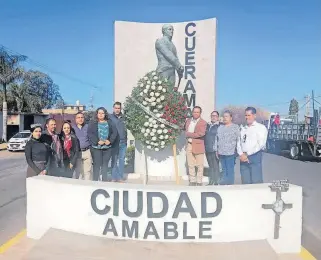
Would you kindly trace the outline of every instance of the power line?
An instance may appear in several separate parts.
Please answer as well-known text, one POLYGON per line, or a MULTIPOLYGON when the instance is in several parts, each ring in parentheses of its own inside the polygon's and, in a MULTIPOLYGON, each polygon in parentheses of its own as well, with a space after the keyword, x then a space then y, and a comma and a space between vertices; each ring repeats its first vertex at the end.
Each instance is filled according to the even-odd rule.
POLYGON ((54 74, 60 75, 61 76, 72 81, 85 85, 90 86, 90 87, 101 91, 102 87, 82 80, 73 76, 67 74, 63 72, 53 69, 46 65, 38 62, 32 59, 27 56, 20 53, 12 50, 1 44, 0 43, 0 47, 4 49, 7 52, 12 55, 26 56, 27 57, 26 62, 36 66, 40 68, 44 69, 54 74))

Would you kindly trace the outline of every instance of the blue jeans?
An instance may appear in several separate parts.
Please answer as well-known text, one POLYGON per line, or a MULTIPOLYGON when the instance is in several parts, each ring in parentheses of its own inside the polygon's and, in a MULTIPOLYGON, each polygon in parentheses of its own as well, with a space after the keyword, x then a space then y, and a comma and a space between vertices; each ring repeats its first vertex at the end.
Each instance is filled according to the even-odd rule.
POLYGON ((235 155, 219 155, 219 157, 222 167, 223 172, 222 177, 220 184, 223 185, 230 185, 234 184, 235 170, 234 172, 235 162, 235 155))
POLYGON ((117 155, 113 156, 113 158, 111 159, 115 160, 114 166, 112 170, 112 180, 116 181, 121 180, 124 178, 124 173, 125 159, 127 147, 127 143, 121 142, 120 142, 119 146, 119 150, 117 155))
POLYGON ((248 157, 249 162, 241 162, 240 164, 240 168, 242 183, 244 184, 248 184, 263 183, 262 164, 262 153, 261 151, 249 156, 248 157))

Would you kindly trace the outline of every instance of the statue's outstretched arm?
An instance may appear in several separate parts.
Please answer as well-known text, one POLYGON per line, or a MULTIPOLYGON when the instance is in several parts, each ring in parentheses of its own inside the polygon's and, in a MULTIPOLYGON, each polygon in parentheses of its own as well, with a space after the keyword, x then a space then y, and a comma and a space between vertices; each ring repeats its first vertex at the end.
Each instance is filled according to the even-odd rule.
POLYGON ((164 44, 159 41, 161 40, 157 40, 155 44, 155 46, 156 50, 160 51, 168 61, 169 62, 171 63, 173 67, 177 70, 182 66, 179 61, 177 57, 165 46, 164 45, 164 44))

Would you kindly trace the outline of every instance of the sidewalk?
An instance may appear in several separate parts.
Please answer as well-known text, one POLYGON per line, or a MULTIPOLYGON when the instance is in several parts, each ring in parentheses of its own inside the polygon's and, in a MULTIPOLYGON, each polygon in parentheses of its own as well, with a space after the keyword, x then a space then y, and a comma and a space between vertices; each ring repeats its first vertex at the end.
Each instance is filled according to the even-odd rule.
POLYGON ((4 143, 0 144, 0 151, 8 149, 7 148, 7 143, 4 143))

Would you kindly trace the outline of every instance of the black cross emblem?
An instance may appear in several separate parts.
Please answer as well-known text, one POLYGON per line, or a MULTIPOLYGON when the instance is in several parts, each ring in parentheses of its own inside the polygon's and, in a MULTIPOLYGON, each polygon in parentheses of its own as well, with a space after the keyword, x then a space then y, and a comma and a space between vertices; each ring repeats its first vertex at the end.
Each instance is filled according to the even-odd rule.
POLYGON ((269 186, 272 192, 276 192, 276 201, 272 204, 262 204, 262 208, 265 209, 271 209, 273 210, 275 214, 274 235, 274 239, 278 239, 279 237, 280 223, 280 217, 283 212, 287 209, 291 209, 293 206, 293 204, 286 204, 282 199, 282 192, 287 192, 289 188, 289 185, 288 180, 284 180, 286 181, 275 181, 269 186))

